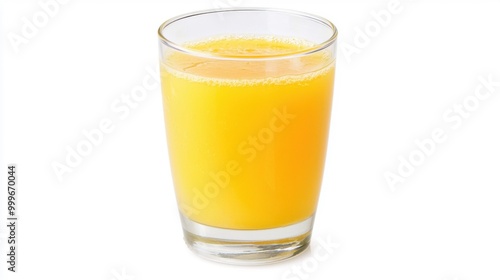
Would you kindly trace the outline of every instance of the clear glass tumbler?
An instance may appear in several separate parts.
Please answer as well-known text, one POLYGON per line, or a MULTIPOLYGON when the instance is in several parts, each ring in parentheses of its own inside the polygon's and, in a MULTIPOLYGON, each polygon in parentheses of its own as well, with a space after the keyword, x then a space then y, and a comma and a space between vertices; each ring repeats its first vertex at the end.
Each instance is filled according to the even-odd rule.
POLYGON ((165 122, 172 175, 186 243, 198 255, 216 261, 238 264, 262 264, 286 259, 303 251, 309 243, 322 180, 328 137, 335 68, 337 29, 328 20, 304 13, 286 10, 251 8, 235 8, 204 11, 180 16, 167 21, 159 27, 160 62, 165 122))

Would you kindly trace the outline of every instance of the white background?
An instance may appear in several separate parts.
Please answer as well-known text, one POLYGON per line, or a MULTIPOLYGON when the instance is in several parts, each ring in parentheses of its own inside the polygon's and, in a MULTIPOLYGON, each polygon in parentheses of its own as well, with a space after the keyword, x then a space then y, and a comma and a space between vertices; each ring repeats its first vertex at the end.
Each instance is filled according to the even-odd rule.
POLYGON ((108 280, 193 279, 408 279, 447 280, 500 279, 500 87, 496 86, 490 96, 474 104, 474 91, 481 86, 479 76, 500 82, 500 3, 496 1, 402 1, 383 26, 374 22, 374 15, 387 10, 389 1, 257 1, 250 0, 144 1, 94 1, 72 0, 60 5, 47 22, 17 46, 10 41, 14 34, 21 37, 24 24, 42 11, 40 4, 49 0, 25 1, 6 0, 1 3, 1 109, 2 113, 1 214, 1 279, 104 279, 108 280), (150 91, 125 118, 110 109, 113 103, 130 94, 157 65, 158 56, 156 30, 164 20, 182 13, 231 5, 291 8, 324 16, 334 22, 340 31, 335 92, 328 157, 311 250, 294 259, 274 265, 251 267, 229 266, 202 260, 191 253, 183 243, 169 169, 159 87, 150 91), (4 266, 7 231, 5 225, 6 165, 15 162, 18 168, 18 273, 8 272, 4 266), (79 164, 59 180, 52 167, 53 162, 65 163, 68 147, 73 148, 84 139, 83 130, 97 129, 102 119, 111 119, 114 128, 79 164), (443 129, 446 139, 421 161, 412 174, 391 188, 384 177, 385 172, 398 173, 399 157, 407 159, 417 148, 415 141, 430 137, 434 129, 443 129), (473 109, 460 125, 442 118, 454 104, 462 104, 465 99, 473 109), (335 244, 327 258, 314 257, 321 240, 329 240, 335 244), (368 40, 360 35, 367 27, 371 30, 368 40))

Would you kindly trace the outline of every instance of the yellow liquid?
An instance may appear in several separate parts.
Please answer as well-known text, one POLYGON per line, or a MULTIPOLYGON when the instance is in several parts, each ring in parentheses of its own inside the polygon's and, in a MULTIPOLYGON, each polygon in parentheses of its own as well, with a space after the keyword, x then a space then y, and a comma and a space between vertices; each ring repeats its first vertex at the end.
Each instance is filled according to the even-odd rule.
POLYGON ((196 57, 180 52, 165 54, 161 69, 165 119, 171 167, 180 212, 194 221, 209 226, 233 229, 265 229, 289 225, 305 220, 314 214, 319 195, 327 144, 334 74, 334 60, 327 52, 319 52, 311 55, 292 58, 266 60, 265 57, 301 52, 309 47, 308 43, 275 38, 225 37, 185 45, 190 49, 207 53, 208 57, 196 57), (213 59, 209 55, 223 56, 228 59, 213 59))

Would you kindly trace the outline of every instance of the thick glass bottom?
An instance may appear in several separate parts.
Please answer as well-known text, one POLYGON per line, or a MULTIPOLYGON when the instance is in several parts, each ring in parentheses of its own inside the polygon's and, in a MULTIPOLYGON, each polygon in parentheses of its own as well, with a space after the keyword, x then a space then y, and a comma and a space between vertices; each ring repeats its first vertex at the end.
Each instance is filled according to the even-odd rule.
POLYGON ((197 223, 189 219, 181 214, 181 219, 184 231, 184 236, 186 243, 191 250, 201 257, 214 261, 230 264, 247 265, 253 265, 266 264, 281 261, 297 255, 306 249, 309 245, 314 219, 314 215, 303 221, 292 225, 277 228, 258 230, 235 230, 212 227, 197 223))

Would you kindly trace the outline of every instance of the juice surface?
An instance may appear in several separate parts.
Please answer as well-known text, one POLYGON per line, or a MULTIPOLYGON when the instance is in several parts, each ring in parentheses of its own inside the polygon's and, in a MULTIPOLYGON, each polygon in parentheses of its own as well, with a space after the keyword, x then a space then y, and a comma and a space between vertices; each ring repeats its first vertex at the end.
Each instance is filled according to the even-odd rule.
POLYGON ((173 179, 180 211, 193 221, 210 226, 233 229, 264 229, 290 225, 309 218, 315 211, 319 194, 327 145, 334 72, 334 60, 325 52, 291 58, 276 59, 277 55, 293 54, 310 48, 310 44, 291 39, 243 37, 226 37, 186 44, 186 48, 207 54, 204 56, 194 56, 184 53, 176 52, 166 55, 161 67, 165 119, 173 179))

